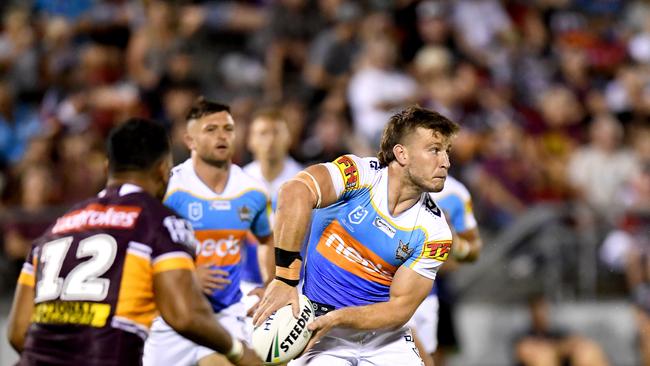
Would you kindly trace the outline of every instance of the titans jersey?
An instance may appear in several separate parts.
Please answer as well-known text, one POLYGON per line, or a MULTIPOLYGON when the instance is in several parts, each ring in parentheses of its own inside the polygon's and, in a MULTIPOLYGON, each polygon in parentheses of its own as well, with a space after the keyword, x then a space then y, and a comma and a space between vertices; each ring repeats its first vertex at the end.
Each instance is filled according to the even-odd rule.
MULTIPOLYGON (((265 180, 259 162, 254 161, 247 165, 243 168, 244 172, 264 183, 271 197, 272 210, 275 211, 277 203, 277 194, 282 184, 292 178, 302 170, 302 166, 293 159, 289 157, 285 159, 284 167, 281 173, 271 182, 265 180)), ((245 255, 243 260, 244 268, 241 280, 259 284, 263 283, 257 258, 257 240, 247 240, 245 255)))
POLYGON ((269 222, 270 205, 266 191, 262 184, 242 171, 241 167, 231 164, 227 183, 222 194, 217 194, 205 185, 195 173, 191 158, 173 169, 166 197, 164 201, 166 205, 172 208, 191 222, 199 242, 196 254, 196 265, 208 264, 216 268, 228 271, 231 283, 223 289, 214 291, 209 298, 215 313, 239 301, 242 296, 240 285, 242 269, 241 262, 241 247, 248 230, 260 238, 271 234, 269 222))
POLYGON ((415 205, 395 218, 388 211, 388 169, 379 167, 378 161, 373 158, 360 158, 353 155, 345 155, 330 163, 324 164, 330 173, 338 199, 335 204, 314 212, 308 243, 303 292, 312 300, 339 308, 388 301, 390 287, 395 273, 400 266, 406 266, 427 278, 434 280, 438 269, 448 257, 451 247, 452 235, 443 213, 427 193, 423 193, 415 205))
POLYGON ((477 227, 477 222, 474 216, 472 208, 471 196, 466 187, 460 182, 451 176, 447 176, 444 187, 441 192, 433 193, 429 193, 441 209, 446 213, 453 228, 458 233, 462 233, 477 227))

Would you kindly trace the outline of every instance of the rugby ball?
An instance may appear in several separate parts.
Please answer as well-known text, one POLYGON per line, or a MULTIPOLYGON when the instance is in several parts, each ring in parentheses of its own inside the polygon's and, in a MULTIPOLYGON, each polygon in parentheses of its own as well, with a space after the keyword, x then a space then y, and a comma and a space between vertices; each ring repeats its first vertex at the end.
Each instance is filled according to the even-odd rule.
POLYGON ((293 317, 291 305, 284 306, 275 312, 261 324, 253 330, 252 342, 254 350, 263 361, 265 365, 278 365, 288 362, 296 357, 303 351, 311 337, 311 331, 307 330, 307 325, 314 321, 314 310, 311 301, 304 295, 299 295, 300 314, 298 318, 293 317))

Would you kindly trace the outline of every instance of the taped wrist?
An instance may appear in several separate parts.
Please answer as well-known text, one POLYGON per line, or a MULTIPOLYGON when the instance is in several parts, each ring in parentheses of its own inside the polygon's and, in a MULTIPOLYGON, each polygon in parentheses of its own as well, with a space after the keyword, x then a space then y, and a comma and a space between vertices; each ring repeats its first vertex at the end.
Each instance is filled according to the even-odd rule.
POLYGON ((280 248, 275 248, 276 273, 275 278, 289 285, 294 287, 298 285, 300 278, 300 273, 302 265, 302 258, 299 252, 288 251, 280 248))

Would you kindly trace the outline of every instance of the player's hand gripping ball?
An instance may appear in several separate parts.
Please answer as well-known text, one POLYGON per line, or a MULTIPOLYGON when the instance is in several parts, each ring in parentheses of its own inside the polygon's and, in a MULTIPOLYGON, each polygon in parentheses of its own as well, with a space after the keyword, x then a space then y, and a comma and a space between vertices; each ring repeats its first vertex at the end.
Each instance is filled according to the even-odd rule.
POLYGON ((260 325, 254 329, 252 338, 253 348, 266 365, 276 365, 285 363, 297 357, 304 349, 311 338, 312 332, 307 329, 307 325, 314 321, 314 310, 311 301, 304 295, 299 296, 300 313, 298 318, 294 318, 291 305, 287 305, 279 309, 275 312, 260 325))

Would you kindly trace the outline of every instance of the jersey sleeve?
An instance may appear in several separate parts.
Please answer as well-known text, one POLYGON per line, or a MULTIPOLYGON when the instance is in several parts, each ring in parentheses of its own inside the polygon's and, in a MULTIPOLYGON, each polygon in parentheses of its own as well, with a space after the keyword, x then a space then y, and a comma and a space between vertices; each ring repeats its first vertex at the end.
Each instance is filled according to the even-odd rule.
POLYGON ((190 270, 194 269, 194 253, 196 246, 196 241, 191 224, 186 220, 172 214, 163 218, 160 228, 155 233, 151 247, 151 257, 154 274, 171 270, 186 269, 190 270))
POLYGON ((35 272, 37 264, 38 259, 36 254, 37 246, 33 245, 22 267, 17 283, 23 285, 30 287, 35 287, 35 272))
POLYGON ((369 158, 361 158, 350 154, 339 157, 332 162, 322 164, 328 169, 338 200, 345 200, 353 197, 360 193, 362 188, 371 183, 374 173, 379 170, 379 164, 375 159, 369 158))
POLYGON ((258 237, 264 237, 270 235, 272 231, 271 228, 271 224, 272 208, 270 199, 267 194, 260 194, 259 197, 258 209, 251 226, 251 231, 258 237))
POLYGON ((447 259, 451 251, 452 239, 451 231, 447 228, 441 228, 439 233, 433 237, 428 237, 425 233, 421 246, 416 248, 411 255, 403 265, 407 266, 423 276, 434 281, 439 268, 447 259))

